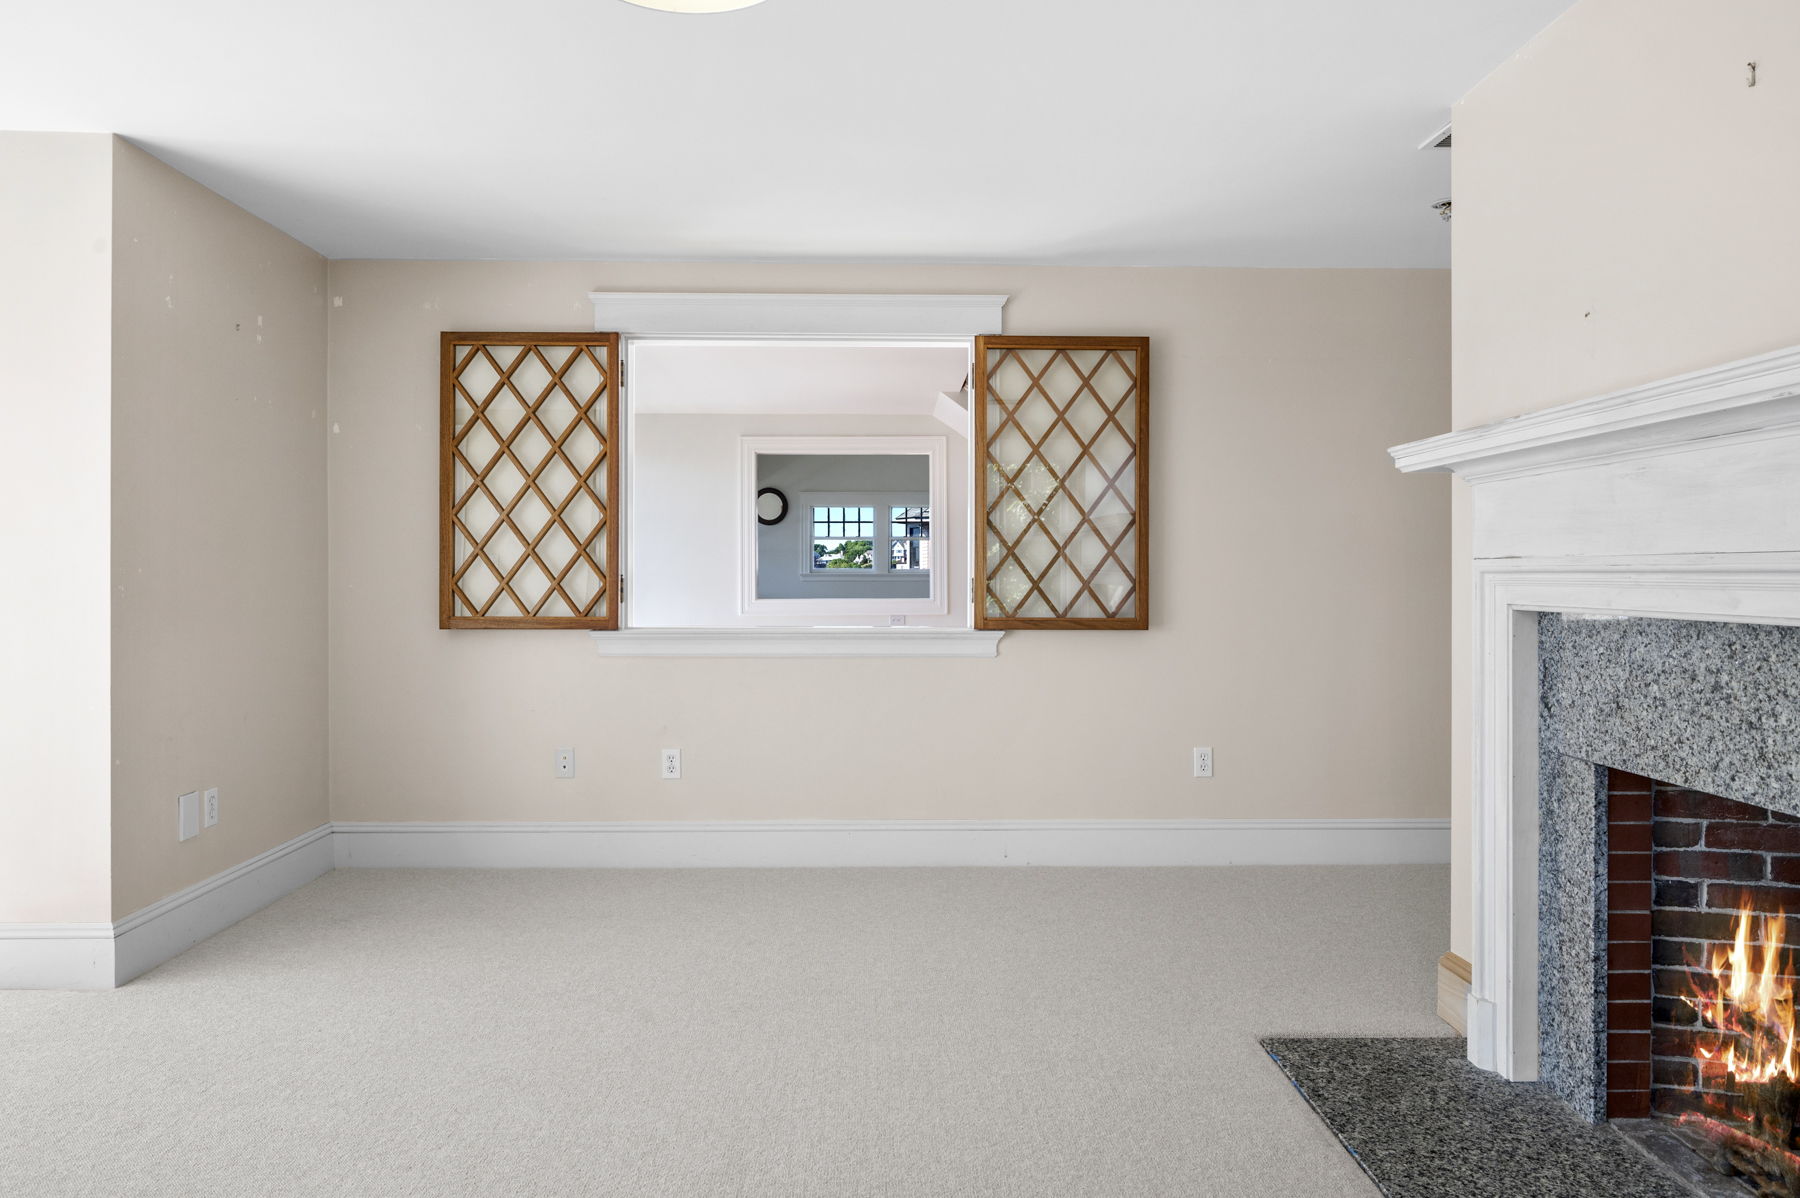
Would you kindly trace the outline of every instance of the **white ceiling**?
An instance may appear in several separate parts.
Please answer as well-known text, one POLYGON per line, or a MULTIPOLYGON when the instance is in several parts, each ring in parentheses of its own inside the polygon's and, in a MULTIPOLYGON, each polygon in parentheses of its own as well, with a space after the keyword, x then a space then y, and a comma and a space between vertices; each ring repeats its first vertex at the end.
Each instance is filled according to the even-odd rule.
POLYGON ((931 415, 940 392, 961 390, 968 371, 967 347, 888 347, 717 345, 642 343, 634 349, 630 387, 632 405, 639 414, 729 413, 734 414, 931 415))
POLYGON ((611 0, 317 0, 275 5, 223 0, 85 0, 81 3, 8 4, 0 50, 0 129, 116 131, 331 257, 851 260, 1302 266, 1445 266, 1448 230, 1428 208, 1448 190, 1448 152, 1414 148, 1446 119, 1450 104, 1569 5, 1566 0, 777 0, 729 14, 679 17, 611 0))

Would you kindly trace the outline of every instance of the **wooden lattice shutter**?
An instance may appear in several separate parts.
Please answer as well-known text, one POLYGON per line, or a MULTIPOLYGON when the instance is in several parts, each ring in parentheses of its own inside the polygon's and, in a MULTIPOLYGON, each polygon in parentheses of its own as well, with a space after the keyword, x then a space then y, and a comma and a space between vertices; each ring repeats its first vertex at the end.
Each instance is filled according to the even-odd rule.
POLYGON ((975 482, 976 627, 991 629, 1145 629, 1148 625, 1148 338, 987 336, 976 338, 974 423, 978 460, 975 482))
POLYGON ((529 628, 612 629, 618 626, 617 574, 619 465, 615 449, 618 409, 618 333, 443 333, 441 343, 440 626, 446 628, 529 628))

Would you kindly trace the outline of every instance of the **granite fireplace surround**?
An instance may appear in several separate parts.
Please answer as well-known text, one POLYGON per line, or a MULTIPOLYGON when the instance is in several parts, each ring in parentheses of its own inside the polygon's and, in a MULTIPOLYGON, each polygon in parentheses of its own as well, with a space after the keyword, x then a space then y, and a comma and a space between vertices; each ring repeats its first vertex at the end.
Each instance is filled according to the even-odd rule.
POLYGON ((1665 619, 1576 617, 1552 612, 1538 616, 1539 731, 1538 976, 1539 1070, 1541 1080, 1581 1115, 1596 1122, 1608 1116, 1608 934, 1607 806, 1609 771, 1618 771, 1792 815, 1800 815, 1800 627, 1665 619))

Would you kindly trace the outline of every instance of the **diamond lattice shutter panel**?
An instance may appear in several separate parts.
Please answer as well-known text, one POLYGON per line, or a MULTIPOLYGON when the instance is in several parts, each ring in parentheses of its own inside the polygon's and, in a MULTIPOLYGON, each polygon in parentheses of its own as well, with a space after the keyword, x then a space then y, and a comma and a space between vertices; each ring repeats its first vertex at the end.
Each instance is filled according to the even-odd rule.
POLYGON ((988 629, 1145 629, 1148 625, 1148 443, 1149 349, 1148 338, 986 336, 976 338, 975 429, 980 462, 976 474, 976 627, 988 629))
POLYGON ((618 460, 613 451, 618 418, 617 333, 444 333, 441 340, 440 575, 440 626, 446 628, 532 628, 611 629, 618 627, 617 560, 618 460))

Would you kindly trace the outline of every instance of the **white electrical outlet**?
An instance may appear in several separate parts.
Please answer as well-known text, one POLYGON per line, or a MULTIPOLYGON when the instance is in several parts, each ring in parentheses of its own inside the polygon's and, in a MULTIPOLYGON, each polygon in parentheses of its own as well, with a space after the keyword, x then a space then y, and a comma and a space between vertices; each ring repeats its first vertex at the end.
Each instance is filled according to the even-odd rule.
POLYGON ((665 780, 680 779, 682 775, 681 758, 681 749, 662 749, 661 757, 660 777, 665 780))
POLYGON ((903 615, 890 615, 889 620, 891 626, 904 626, 906 623, 906 617, 903 615))
POLYGON ((218 825, 220 816, 219 807, 220 795, 219 788, 213 787, 204 791, 202 801, 202 825, 205 829, 218 825))
POLYGON ((554 751, 554 773, 556 778, 573 778, 575 774, 575 754, 573 748, 559 748, 554 751))
POLYGON ((184 841, 194 838, 200 833, 200 792, 189 792, 178 796, 178 839, 184 841))
POLYGON ((1209 747, 1195 747, 1193 751, 1193 773, 1195 778, 1211 778, 1213 774, 1213 750, 1209 747))

